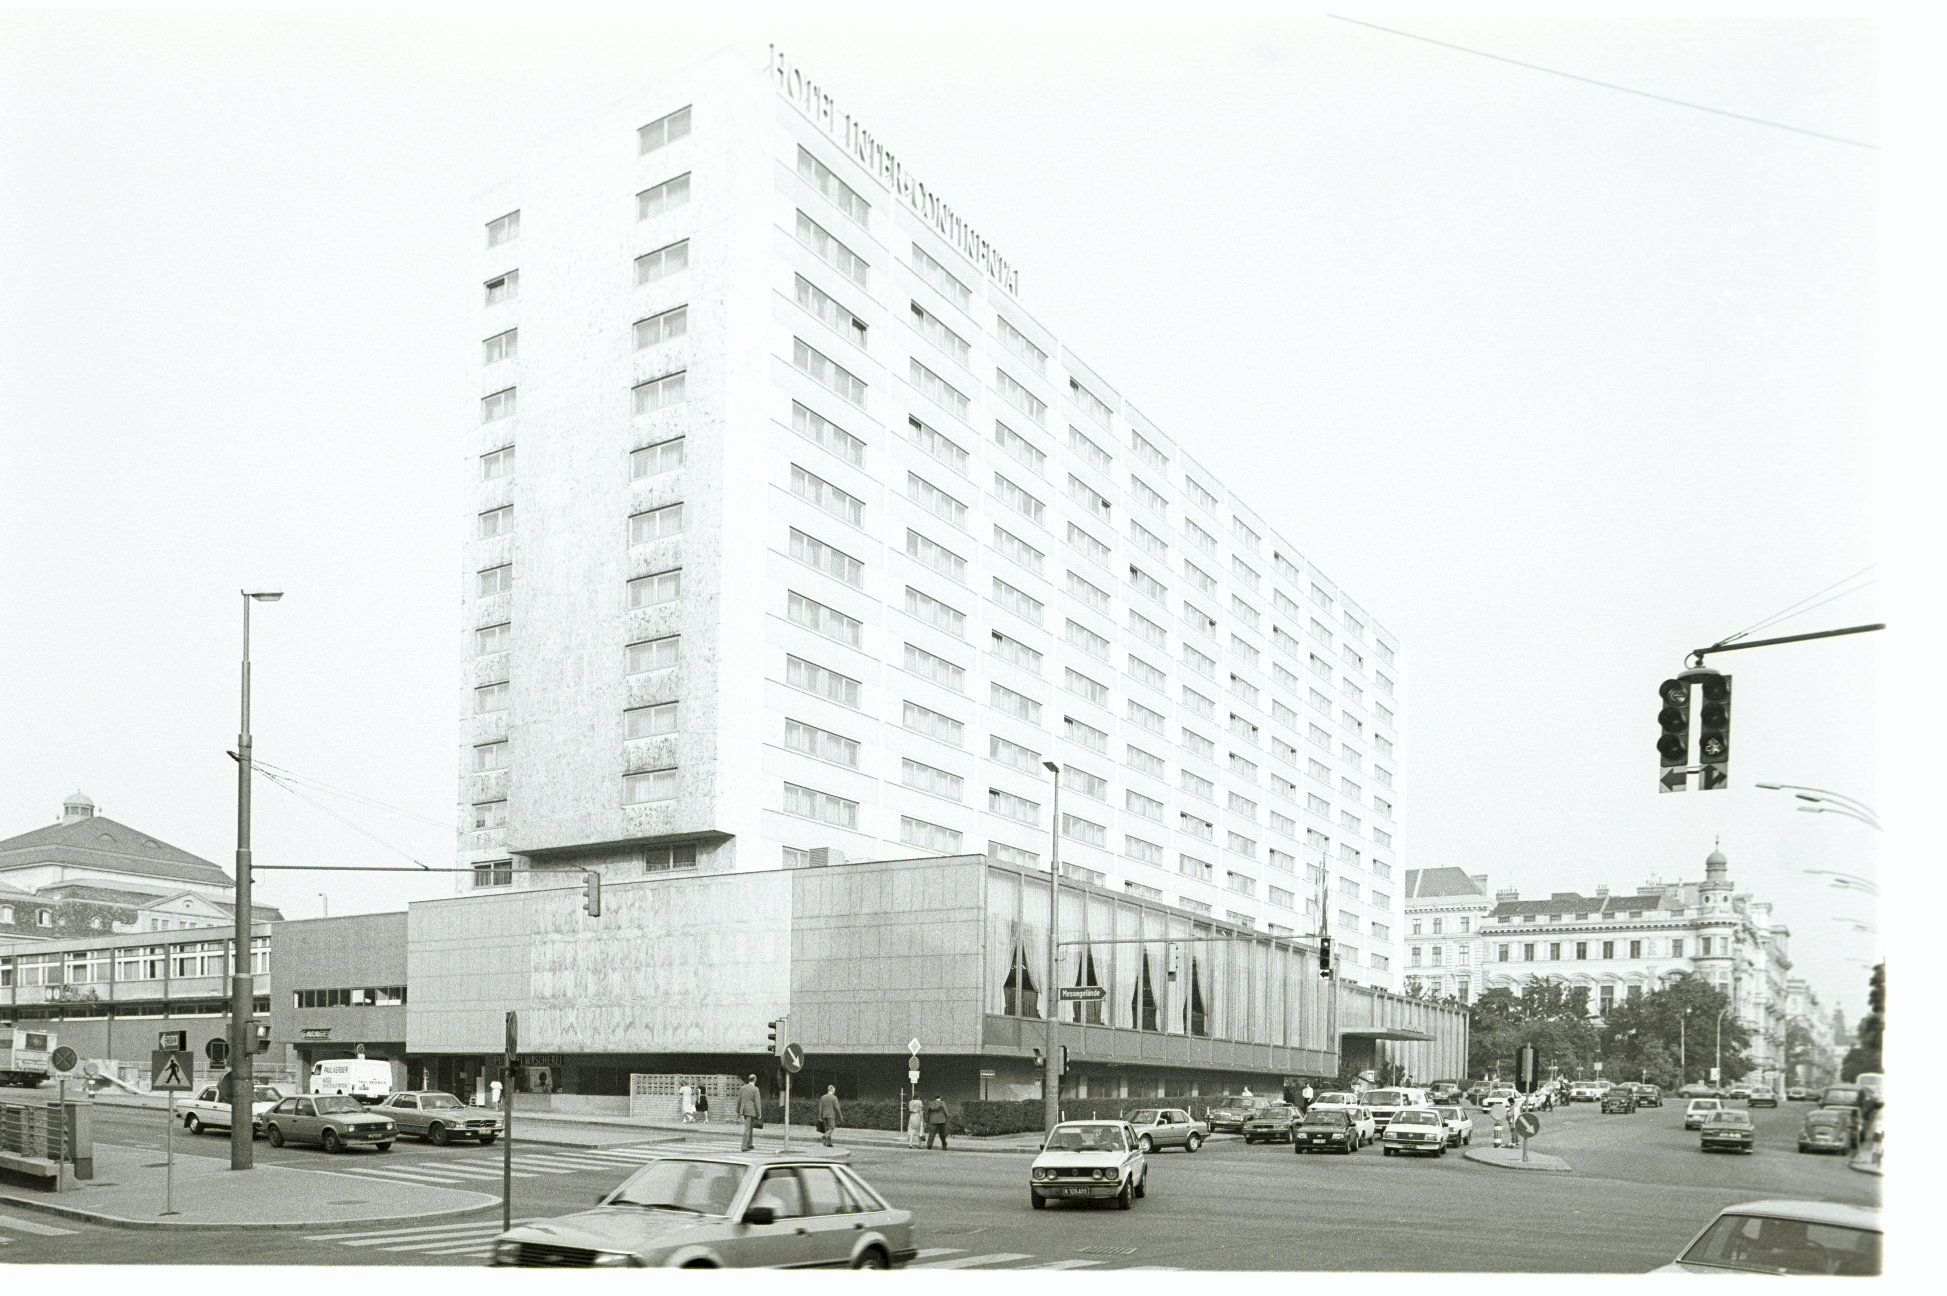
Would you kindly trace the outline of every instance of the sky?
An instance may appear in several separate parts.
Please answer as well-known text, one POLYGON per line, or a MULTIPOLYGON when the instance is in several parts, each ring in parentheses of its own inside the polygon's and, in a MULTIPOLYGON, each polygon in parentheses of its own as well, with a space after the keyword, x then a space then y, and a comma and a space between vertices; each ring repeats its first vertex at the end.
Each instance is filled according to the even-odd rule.
MULTIPOLYGON (((1396 18, 1361 22, 1230 8, 1093 10, 1063 6, 747 11, 680 19, 659 10, 0 11, 0 235, 13 255, 0 309, 0 682, 0 838, 53 822, 66 794, 228 868, 233 860, 242 589, 286 590, 251 616, 256 758, 302 783, 257 782, 253 835, 259 864, 452 866, 459 734, 462 433, 470 418, 471 199, 547 133, 716 48, 785 49, 1020 268, 1022 304, 1307 555, 1404 645, 1400 865, 1461 868, 1531 896, 1699 877, 1720 839, 1735 879, 1791 927, 1794 970, 1853 1018, 1881 938, 1869 895, 1829 888, 1813 867, 1879 878, 1880 834, 1755 783, 1832 788, 1890 813, 1889 858, 1911 855, 1897 806, 1925 807, 1933 757, 1890 748, 1938 698, 1921 665, 1931 577, 1908 373, 1938 368, 1938 325, 1903 323, 1938 257, 1881 213, 1912 182, 1884 77, 1912 54, 1913 32, 1848 18, 1396 18), (1730 790, 1657 796, 1656 689, 1690 651, 1824 597, 1752 638, 1890 620, 1894 631, 1712 657, 1736 681, 1730 790)), ((258 873, 257 897, 295 918, 383 910, 452 891, 448 875, 258 873)))

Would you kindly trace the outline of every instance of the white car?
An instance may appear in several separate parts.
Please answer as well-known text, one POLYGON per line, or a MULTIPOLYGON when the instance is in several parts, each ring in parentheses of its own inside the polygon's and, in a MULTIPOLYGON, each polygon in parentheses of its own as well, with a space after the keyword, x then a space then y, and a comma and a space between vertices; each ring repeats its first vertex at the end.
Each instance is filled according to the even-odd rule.
POLYGON ((1032 1208, 1043 1209, 1049 1200, 1113 1200, 1119 1209, 1129 1210, 1133 1199, 1147 1196, 1147 1164, 1136 1133, 1127 1122, 1116 1120, 1086 1120, 1059 1123, 1049 1134, 1030 1169, 1032 1208))
POLYGON ((1688 1101, 1683 1123, 1686 1130, 1699 1130, 1710 1116, 1723 1109, 1723 1100, 1712 1098, 1694 1098, 1688 1101))
POLYGON ((1882 1222, 1879 1208, 1820 1201, 1765 1200, 1727 1207, 1670 1263, 1651 1273, 1877 1276, 1881 1273, 1882 1222))
POLYGON ((1397 1153, 1429 1154, 1437 1157, 1444 1155, 1448 1141, 1447 1125, 1439 1112, 1430 1107, 1405 1107, 1394 1111, 1381 1136, 1382 1153, 1389 1157, 1397 1153))
POLYGON ((1474 1123, 1463 1107, 1456 1105, 1439 1105, 1434 1109, 1441 1114, 1447 1129, 1449 1147, 1458 1147, 1471 1144, 1474 1123))
MULTIPOLYGON (((220 1099, 218 1085, 208 1084, 194 1091, 193 1095, 177 1107, 184 1127, 191 1134, 201 1133, 204 1129, 227 1132, 231 1127, 231 1104, 220 1099)), ((259 1126, 259 1118, 288 1095, 281 1089, 274 1085, 260 1084, 255 1086, 255 1098, 252 1104, 253 1134, 259 1126)))
POLYGON ((1378 1135, 1377 1122, 1371 1110, 1364 1105, 1356 1095, 1349 1093, 1330 1092, 1319 1095, 1307 1110, 1326 1109, 1341 1109, 1352 1113, 1354 1122, 1359 1132, 1360 1146, 1366 1146, 1376 1142, 1378 1135))

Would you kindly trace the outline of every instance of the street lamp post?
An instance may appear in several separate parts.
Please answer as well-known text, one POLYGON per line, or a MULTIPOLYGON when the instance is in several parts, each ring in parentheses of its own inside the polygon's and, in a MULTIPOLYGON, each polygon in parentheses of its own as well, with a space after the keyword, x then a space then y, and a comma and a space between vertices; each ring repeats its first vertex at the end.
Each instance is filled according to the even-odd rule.
POLYGON ((1733 1004, 1728 1004, 1723 1007, 1717 1016, 1716 1031, 1716 1060, 1714 1085, 1721 1087, 1725 1081, 1722 1069, 1722 1028, 1725 1015, 1732 1010, 1733 1004))
POLYGON ((1874 809, 1858 799, 1829 790, 1798 785, 1759 783, 1757 787, 1767 790, 1791 790, 1797 799, 1811 804, 1798 807, 1802 811, 1817 813, 1839 813, 1856 819, 1879 831, 1882 826, 1874 809))
POLYGON ((1044 766, 1053 776, 1053 801, 1051 815, 1050 888, 1048 923, 1047 972, 1043 1000, 1047 1036, 1044 1063, 1044 1127, 1051 1132, 1059 1122, 1059 1086, 1061 1073, 1058 1046, 1057 1017, 1059 1002, 1057 975, 1058 909, 1061 767, 1053 761, 1043 761, 1044 766))
POLYGON ((251 970, 252 902, 251 893, 251 816, 252 742, 250 727, 251 672, 249 650, 250 607, 253 601, 274 602, 282 598, 282 591, 240 591, 244 599, 241 675, 240 729, 235 757, 238 767, 235 919, 231 969, 230 1077, 231 1081, 231 1170, 246 1170, 254 1168, 253 1119, 253 1052, 254 980, 251 970))

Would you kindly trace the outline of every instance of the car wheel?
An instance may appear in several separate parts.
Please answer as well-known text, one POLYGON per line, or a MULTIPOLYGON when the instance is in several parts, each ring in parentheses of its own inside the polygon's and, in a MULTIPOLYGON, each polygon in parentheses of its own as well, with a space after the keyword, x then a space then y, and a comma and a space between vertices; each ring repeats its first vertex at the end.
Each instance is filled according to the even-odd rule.
POLYGON ((186 1131, 192 1134, 200 1134, 203 1129, 202 1123, 193 1113, 185 1117, 184 1124, 186 1131))
POLYGON ((322 1131, 320 1140, 323 1150, 328 1153, 335 1153, 341 1150, 341 1141, 336 1131, 328 1127, 322 1131))
POLYGON ((375 1144, 375 1150, 382 1153, 389 1150, 393 1143, 389 1142, 375 1144))
POLYGON ((1148 1134, 1140 1135, 1137 1143, 1138 1149, 1146 1155, 1154 1151, 1153 1139, 1148 1134))
POLYGON ((1036 1210, 1040 1210, 1045 1209, 1047 1203, 1044 1197, 1031 1189, 1030 1195, 1031 1207, 1036 1210))
POLYGON ((427 1132, 427 1138, 434 1144, 440 1146, 448 1146, 451 1140, 450 1132, 444 1124, 436 1121, 432 1123, 427 1132))
POLYGON ((1191 1133, 1187 1138, 1185 1144, 1185 1150, 1190 1153, 1194 1153, 1198 1151, 1203 1141, 1202 1135, 1195 1133, 1191 1133))
POLYGON ((286 1144, 281 1129, 273 1124, 268 1127, 267 1137, 272 1147, 281 1148, 286 1144))
POLYGON ((495 1142, 498 1136, 493 1134, 480 1135, 479 1142, 481 1146, 490 1146, 495 1142))
POLYGON ((876 1246, 866 1249, 853 1263, 851 1268, 861 1270, 884 1270, 890 1268, 890 1262, 884 1250, 876 1246))
POLYGON ((1141 1198, 1146 1198, 1147 1192, 1147 1175, 1146 1170, 1143 1176, 1135 1185, 1134 1196, 1141 1198))
POLYGON ((1388 1157, 1394 1155, 1395 1149, 1389 1146, 1382 1146, 1382 1154, 1388 1157))
POLYGON ((1127 1211, 1132 1207, 1133 1193, 1130 1183, 1125 1179, 1115 1199, 1116 1209, 1127 1211))

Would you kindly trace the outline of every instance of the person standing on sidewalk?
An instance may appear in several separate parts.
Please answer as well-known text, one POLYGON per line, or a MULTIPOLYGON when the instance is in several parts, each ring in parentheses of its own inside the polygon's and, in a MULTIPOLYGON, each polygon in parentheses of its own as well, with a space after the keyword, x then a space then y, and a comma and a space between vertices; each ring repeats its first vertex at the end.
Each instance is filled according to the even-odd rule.
POLYGON ((695 1097, 697 1120, 701 1123, 708 1123, 709 1103, 707 1090, 701 1086, 698 1086, 695 1097))
POLYGON ((682 1123, 693 1123, 695 1118, 694 1090, 692 1086, 686 1082, 678 1089, 679 1107, 682 1123))
POLYGON ((828 1147, 833 1146, 833 1134, 839 1123, 841 1114, 839 1101, 836 1097, 834 1085, 828 1085, 826 1092, 818 1100, 817 1109, 824 1145, 828 1147))
POLYGON ((756 1078, 754 1074, 747 1076, 747 1082, 740 1090, 737 1103, 737 1114, 743 1123, 742 1151, 754 1150, 754 1131, 761 1120, 761 1099, 755 1082, 756 1078))
POLYGON ((947 1127, 948 1113, 942 1098, 937 1096, 926 1104, 927 1131, 926 1146, 930 1151, 937 1136, 941 1150, 947 1150, 947 1127))
POLYGON ((909 1147, 920 1148, 923 1134, 925 1103, 915 1095, 908 1104, 909 1112, 909 1147))

